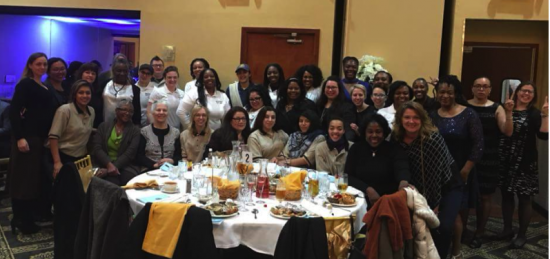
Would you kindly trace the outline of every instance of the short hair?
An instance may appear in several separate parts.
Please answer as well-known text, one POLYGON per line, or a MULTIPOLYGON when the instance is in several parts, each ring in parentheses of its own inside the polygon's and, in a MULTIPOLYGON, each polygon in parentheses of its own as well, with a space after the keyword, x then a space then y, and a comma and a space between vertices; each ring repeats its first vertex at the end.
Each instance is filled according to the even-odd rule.
POLYGON ((389 103, 391 106, 394 102, 394 98, 395 92, 399 89, 403 87, 407 87, 409 94, 409 99, 410 101, 413 96, 413 92, 411 87, 404 81, 400 81, 400 80, 393 82, 389 87, 389 92, 388 97, 389 103))
POLYGON ((221 91, 221 82, 219 78, 218 74, 214 68, 205 68, 200 74, 196 82, 198 97, 198 102, 203 106, 207 107, 207 103, 206 99, 204 82, 204 75, 207 71, 211 71, 213 73, 215 77, 215 81, 216 91, 221 91))
POLYGON ((264 73, 264 77, 263 84, 266 89, 269 89, 270 85, 270 81, 268 77, 268 70, 270 67, 274 67, 278 72, 279 73, 279 77, 276 87, 275 85, 275 90, 277 90, 281 88, 285 83, 285 78, 283 70, 281 66, 277 63, 269 63, 265 68, 264 73))
POLYGON ((24 69, 22 75, 21 79, 23 79, 27 77, 33 77, 33 73, 31 69, 29 69, 29 65, 30 65, 37 59, 41 57, 43 57, 47 60, 47 55, 41 52, 37 52, 30 55, 27 61, 24 69))
POLYGON ((70 98, 69 102, 74 103, 76 102, 76 95, 80 88, 84 87, 88 87, 92 93, 93 88, 91 84, 85 80, 77 80, 76 83, 75 81, 71 87, 70 98))
MULTIPOLYGON (((154 112, 159 104, 163 104, 167 106, 168 108, 168 103, 166 99, 167 98, 161 98, 161 99, 154 101, 151 106, 151 112, 154 112)), ((169 112, 169 109, 167 109, 167 112, 169 112)))
POLYGON ((161 61, 164 67, 164 62, 159 56, 155 56, 151 59, 150 64, 152 67, 153 61, 161 61))
POLYGON ((172 72, 176 72, 176 73, 178 76, 179 79, 179 72, 177 67, 175 66, 169 66, 167 67, 166 67, 163 73, 163 77, 166 77, 167 73, 172 72))
POLYGON ((309 65, 305 65, 301 67, 295 72, 294 77, 298 79, 303 84, 302 79, 303 81, 303 75, 307 72, 311 74, 312 74, 313 80, 313 88, 316 88, 322 85, 324 79, 323 76, 321 69, 315 65, 311 64, 309 65))
POLYGON ((351 56, 348 56, 344 57, 344 58, 342 62, 342 64, 344 67, 346 63, 351 60, 352 61, 354 61, 358 66, 359 64, 359 60, 355 57, 351 56))
POLYGON ((427 82, 425 78, 420 77, 420 78, 415 79, 411 85, 411 87, 415 87, 413 86, 418 82, 420 82, 426 89, 426 91, 428 91, 428 87, 429 87, 427 82))
POLYGON ((380 70, 382 71, 378 71, 374 76, 373 79, 380 73, 384 73, 388 76, 388 80, 390 84, 393 82, 393 78, 391 74, 392 73, 390 73, 386 71, 380 70))
POLYGON ((78 80, 82 79, 82 76, 85 71, 92 71, 96 73, 96 77, 94 82, 92 83, 93 89, 94 87, 93 91, 97 89, 97 85, 99 76, 99 71, 98 67, 95 63, 91 62, 87 62, 89 63, 84 63, 79 69, 77 72, 77 74, 76 79, 78 80))
POLYGON ((531 81, 525 81, 521 83, 520 83, 516 89, 513 94, 512 99, 514 102, 514 106, 516 105, 518 98, 518 92, 524 87, 528 85, 531 85, 533 88, 533 98, 530 102, 527 107, 527 109, 531 109, 534 105, 536 103, 537 93, 537 89, 535 84, 531 81))
POLYGON ((130 99, 128 99, 124 98, 126 99, 122 99, 118 101, 117 101, 116 105, 116 109, 119 109, 126 105, 129 105, 133 111, 134 108, 133 105, 130 99))
MULTIPOLYGON (((344 131, 345 129, 345 122, 343 118, 337 115, 333 115, 329 116, 327 125, 325 126, 328 127, 324 130, 328 133, 329 127, 330 129, 330 124, 331 122, 336 120, 341 121, 343 126, 344 126, 344 131)), ((344 134, 341 136, 345 136, 345 132, 344 134)))
POLYGON ((57 62, 61 62, 65 67, 66 70, 67 68, 67 63, 61 58, 57 57, 53 57, 47 60, 47 70, 46 74, 47 72, 48 76, 51 70, 52 65, 57 62))
POLYGON ((190 118, 191 122, 188 129, 194 135, 201 133, 196 131, 196 127, 194 119, 195 115, 202 109, 204 109, 206 113, 206 124, 204 129, 205 135, 205 139, 210 139, 210 134, 211 136, 212 131, 209 125, 209 121, 210 115, 208 110, 207 107, 200 105, 195 105, 191 111, 190 118))
POLYGON ((491 85, 491 80, 486 76, 481 76, 477 77, 473 80, 472 85, 479 79, 487 79, 488 82, 489 80, 489 85, 491 85))
POLYGON ((192 60, 190 64, 190 74, 193 79, 197 79, 196 78, 193 72, 193 65, 195 62, 199 62, 203 63, 204 69, 210 68, 210 65, 206 59, 202 58, 196 58, 192 60))
POLYGON ((387 96, 388 92, 387 94, 387 89, 386 89, 383 87, 379 85, 373 85, 373 91, 374 93, 374 89, 379 89, 383 90, 384 94, 386 94, 387 96))
MULTIPOLYGON (((125 66, 129 76, 130 71, 129 63, 126 61, 122 60, 118 60, 112 65, 111 70, 112 76, 114 79, 115 73, 115 67, 119 65, 123 65, 125 66)), ((131 83, 130 79, 128 76, 127 80, 126 84, 127 84, 131 83)))
POLYGON ((363 92, 364 96, 364 100, 368 99, 367 98, 367 91, 365 87, 363 85, 359 84, 356 84, 351 87, 349 92, 350 96, 351 97, 353 93, 354 90, 357 89, 361 90, 363 92))
MULTIPOLYGON (((260 111, 257 116, 255 120, 254 127, 253 126, 252 132, 258 130, 260 131, 262 135, 266 135, 268 133, 264 131, 263 126, 263 122, 265 118, 268 111, 269 111, 273 112, 277 117, 277 113, 273 107, 269 106, 264 106, 260 111)), ((280 124, 276 118, 272 131, 276 132, 277 131, 281 129, 280 124)))
POLYGON ((287 79, 283 85, 278 91, 278 95, 277 100, 278 98, 278 104, 285 105, 288 103, 288 89, 289 85, 293 82, 298 84, 300 90, 300 94, 298 98, 295 102, 298 103, 302 102, 305 98, 306 94, 306 90, 301 80, 293 77, 292 77, 288 79, 287 79))
POLYGON ((442 84, 446 84, 450 86, 452 85, 454 90, 455 100, 456 103, 466 106, 468 104, 467 103, 463 95, 462 85, 460 81, 457 76, 453 75, 447 75, 440 78, 436 86, 436 91, 439 91, 440 87, 442 84))
POLYGON ((251 108, 250 99, 250 95, 254 92, 258 94, 262 100, 264 106, 271 106, 272 108, 272 101, 267 90, 261 87, 262 86, 255 85, 250 88, 248 92, 248 103, 244 106, 249 106, 247 107, 251 108))
POLYGON ((438 127, 434 126, 427 112, 419 102, 409 101, 405 103, 397 110, 393 124, 393 129, 392 138, 398 141, 402 141, 406 133, 405 129, 402 123, 402 121, 405 111, 409 109, 414 111, 419 117, 421 122, 420 129, 420 136, 422 140, 428 139, 433 132, 438 132, 438 127))
POLYGON ((359 132, 363 138, 361 139, 363 140, 367 140, 365 139, 366 135, 366 131, 368 127, 371 123, 376 123, 382 128, 383 132, 384 140, 391 132, 391 130, 387 121, 383 116, 377 113, 373 113, 364 118, 359 129, 359 132))

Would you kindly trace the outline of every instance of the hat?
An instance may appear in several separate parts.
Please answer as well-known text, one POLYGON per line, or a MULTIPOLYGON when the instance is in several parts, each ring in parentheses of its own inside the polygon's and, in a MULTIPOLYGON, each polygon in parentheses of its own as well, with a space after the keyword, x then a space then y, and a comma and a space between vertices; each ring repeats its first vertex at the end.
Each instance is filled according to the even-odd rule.
POLYGON ((246 64, 241 64, 238 66, 237 67, 235 71, 236 73, 240 70, 244 70, 248 72, 250 72, 250 69, 248 65, 246 64))
POLYGON ((143 64, 139 67, 139 71, 146 70, 148 70, 150 73, 151 74, 155 73, 154 72, 152 66, 148 64, 143 64))

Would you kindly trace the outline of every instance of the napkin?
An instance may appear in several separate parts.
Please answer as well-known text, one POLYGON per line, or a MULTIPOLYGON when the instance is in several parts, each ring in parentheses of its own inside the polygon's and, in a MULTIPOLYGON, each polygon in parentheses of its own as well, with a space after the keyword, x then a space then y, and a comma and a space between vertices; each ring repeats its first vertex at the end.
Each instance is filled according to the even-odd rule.
POLYGON ((155 179, 151 179, 143 182, 136 182, 132 184, 124 186, 121 187, 124 189, 130 189, 149 188, 158 188, 159 185, 158 184, 155 179))
POLYGON ((149 253, 168 258, 172 258, 177 244, 187 211, 194 204, 162 203, 153 203, 150 208, 149 219, 142 247, 143 250, 149 253))
POLYGON ((283 182, 285 183, 285 187, 287 191, 293 191, 302 190, 303 186, 302 183, 307 175, 307 171, 303 170, 300 171, 296 172, 295 172, 288 175, 282 178, 283 182))
MULTIPOLYGON (((238 189, 240 186, 240 181, 238 180, 230 181, 226 179, 223 179, 217 176, 214 176, 213 178, 214 184, 216 184, 218 188, 218 190, 223 189, 238 189)), ((212 178, 210 175, 208 178, 212 178)))

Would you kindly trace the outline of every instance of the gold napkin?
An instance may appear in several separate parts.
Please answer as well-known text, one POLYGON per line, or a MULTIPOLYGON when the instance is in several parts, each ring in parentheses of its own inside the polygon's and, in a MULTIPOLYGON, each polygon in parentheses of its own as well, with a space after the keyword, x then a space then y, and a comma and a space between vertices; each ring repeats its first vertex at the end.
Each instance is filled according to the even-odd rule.
POLYGON ((157 202, 159 203, 152 203, 150 210, 147 228, 142 246, 143 250, 149 253, 168 258, 172 258, 175 250, 186 214, 189 208, 195 204, 165 203, 157 202))
MULTIPOLYGON (((238 189, 240 186, 240 180, 230 181, 226 179, 221 179, 220 177, 216 176, 213 177, 214 184, 218 187, 218 190, 223 189, 238 189)), ((212 178, 210 175, 208 178, 212 178)))
POLYGON ((151 179, 143 182, 136 182, 132 184, 124 186, 121 187, 124 189, 131 189, 150 188, 158 188, 159 185, 158 184, 155 179, 151 179))
POLYGON ((280 178, 284 181, 285 185, 287 191, 293 191, 302 190, 303 186, 302 183, 307 175, 307 171, 303 170, 300 171, 296 172, 295 172, 288 175, 282 178, 280 178))

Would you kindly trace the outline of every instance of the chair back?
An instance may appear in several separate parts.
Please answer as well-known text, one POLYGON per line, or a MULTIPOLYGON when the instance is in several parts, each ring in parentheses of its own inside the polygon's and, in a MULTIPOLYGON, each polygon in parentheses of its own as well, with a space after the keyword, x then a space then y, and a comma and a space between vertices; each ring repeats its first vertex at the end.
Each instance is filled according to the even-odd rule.
POLYGON ((81 159, 74 162, 79 173, 85 193, 86 193, 90 182, 92 177, 93 177, 94 171, 93 173, 91 159, 90 155, 85 156, 87 157, 81 159))
POLYGON ((348 254, 353 242, 354 236, 353 224, 355 217, 354 215, 346 217, 324 217, 327 238, 328 246, 328 250, 329 258, 332 259, 348 258, 348 254))

